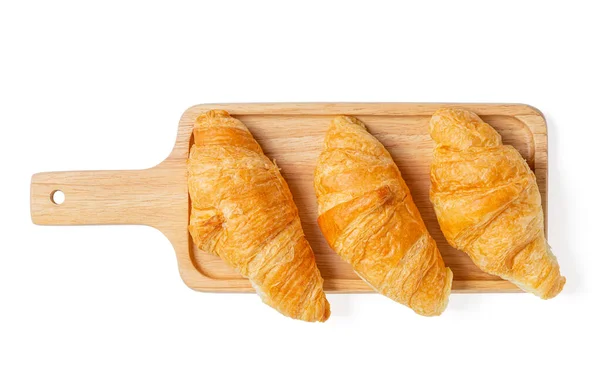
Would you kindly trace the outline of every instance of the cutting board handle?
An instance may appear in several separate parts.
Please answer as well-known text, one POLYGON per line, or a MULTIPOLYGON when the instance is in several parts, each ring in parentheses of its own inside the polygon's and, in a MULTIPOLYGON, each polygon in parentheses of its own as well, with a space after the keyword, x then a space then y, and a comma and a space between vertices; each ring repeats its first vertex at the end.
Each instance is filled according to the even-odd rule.
POLYGON ((114 171, 47 172, 33 175, 31 183, 31 216, 34 223, 40 225, 80 225, 103 224, 140 224, 158 227, 163 219, 168 219, 169 209, 173 209, 169 198, 175 194, 186 194, 187 190, 178 190, 180 184, 185 185, 185 178, 178 182, 168 178, 167 173, 158 167, 146 170, 114 171), (64 202, 58 204, 55 200, 57 191, 64 192, 64 202))

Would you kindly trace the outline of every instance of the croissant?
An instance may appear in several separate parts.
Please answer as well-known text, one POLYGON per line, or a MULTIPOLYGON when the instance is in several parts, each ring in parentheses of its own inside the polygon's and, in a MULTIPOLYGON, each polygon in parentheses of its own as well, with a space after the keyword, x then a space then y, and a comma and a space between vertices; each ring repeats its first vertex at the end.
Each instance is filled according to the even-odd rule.
POLYGON ((367 132, 365 125, 356 118, 341 115, 333 120, 326 135, 324 151, 319 156, 315 172, 314 185, 318 202, 318 223, 329 245, 346 261, 351 264, 356 273, 376 291, 412 309, 419 314, 427 316, 440 315, 446 307, 452 283, 452 271, 445 266, 435 242, 428 232, 397 166, 390 155, 379 141, 367 132))
POLYGON ((188 162, 188 183, 191 206, 189 230, 194 243, 204 251, 217 255, 242 275, 248 278, 263 301, 286 316, 307 321, 326 321, 330 315, 330 307, 323 290, 323 280, 316 265, 314 254, 304 235, 296 206, 289 189, 278 168, 263 153, 261 148, 243 123, 222 110, 212 110, 196 118, 193 133, 195 142, 191 149, 188 162))
POLYGON ((540 193, 536 181, 536 177, 518 151, 511 146, 503 145, 499 134, 475 114, 465 110, 444 108, 437 111, 432 117, 430 123, 430 135, 436 141, 431 169, 431 182, 430 199, 445 237, 452 246, 467 253, 478 267, 484 271, 510 281, 522 289, 545 299, 555 297, 562 289, 566 279, 560 275, 559 266, 544 237, 544 224, 540 193))

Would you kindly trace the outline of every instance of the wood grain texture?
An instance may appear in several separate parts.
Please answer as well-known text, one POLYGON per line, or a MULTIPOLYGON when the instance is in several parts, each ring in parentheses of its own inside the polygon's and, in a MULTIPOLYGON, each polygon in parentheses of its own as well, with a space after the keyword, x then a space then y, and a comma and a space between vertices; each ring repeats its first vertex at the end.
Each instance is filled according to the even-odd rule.
POLYGON ((507 104, 329 103, 285 104, 209 104, 190 107, 182 116, 174 149, 167 159, 157 166, 148 170, 63 172, 34 174, 31 185, 31 215, 34 223, 44 225, 107 224, 140 224, 152 226, 164 233, 174 246, 182 279, 191 288, 203 291, 254 291, 249 283, 218 258, 195 248, 187 230, 189 215, 189 198, 187 193, 186 162, 192 141, 193 122, 198 115, 211 109, 224 109, 246 124, 269 158, 276 161, 294 196, 306 235, 314 250, 319 268, 325 280, 325 289, 330 292, 371 292, 370 288, 327 245, 317 226, 316 200, 313 188, 313 172, 329 122, 333 116, 343 114, 357 116, 366 124, 370 132, 382 142, 397 163, 429 230, 436 241, 446 264, 454 273, 453 292, 518 292, 518 288, 509 282, 484 273, 475 266, 467 255, 449 246, 443 237, 428 197, 430 184, 429 171, 433 145, 428 133, 429 118, 438 108, 455 106, 472 110, 499 131, 505 144, 513 145, 523 156, 536 175, 545 213, 547 209, 547 130, 543 115, 535 108, 520 104, 507 104), (55 189, 65 192, 65 202, 59 205, 53 203, 50 196, 55 189))

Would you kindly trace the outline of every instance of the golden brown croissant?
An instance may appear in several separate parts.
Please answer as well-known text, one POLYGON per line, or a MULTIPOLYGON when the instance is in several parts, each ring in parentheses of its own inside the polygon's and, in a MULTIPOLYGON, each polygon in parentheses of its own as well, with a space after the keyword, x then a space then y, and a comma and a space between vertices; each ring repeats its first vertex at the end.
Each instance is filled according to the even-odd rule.
POLYGON ((367 132, 365 125, 355 117, 339 116, 332 121, 325 139, 325 148, 319 157, 315 173, 315 189, 318 201, 319 225, 330 246, 346 261, 350 263, 357 274, 378 292, 411 308, 419 314, 429 316, 441 314, 446 307, 452 283, 452 271, 445 266, 435 242, 429 234, 396 165, 390 155, 379 141, 367 132))
POLYGON ((248 278, 264 302, 287 316, 307 321, 326 321, 331 313, 323 289, 323 280, 316 265, 313 252, 303 233, 297 209, 288 186, 276 166, 263 153, 259 145, 242 122, 231 117, 226 111, 213 110, 199 116, 195 122, 193 131, 195 143, 191 149, 188 164, 188 184, 192 207, 189 230, 195 244, 205 251, 217 255, 243 275, 248 278))
POLYGON ((560 275, 558 264, 545 240, 543 215, 540 195, 535 176, 517 150, 510 146, 503 145, 499 134, 475 114, 465 110, 444 108, 437 111, 430 120, 430 135, 437 142, 431 169, 431 187, 430 197, 443 233, 451 245, 467 253, 478 267, 484 271, 510 281, 522 289, 545 299, 555 297, 562 289, 566 279, 560 275))

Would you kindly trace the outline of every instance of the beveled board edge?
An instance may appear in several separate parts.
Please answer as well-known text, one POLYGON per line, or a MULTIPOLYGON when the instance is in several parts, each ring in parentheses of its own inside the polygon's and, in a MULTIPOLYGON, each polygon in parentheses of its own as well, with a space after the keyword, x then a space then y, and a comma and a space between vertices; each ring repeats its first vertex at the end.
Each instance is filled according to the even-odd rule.
MULTIPOLYGON (((234 115, 256 115, 260 114, 275 115, 337 115, 342 114, 358 116, 365 115, 400 116, 418 115, 423 116, 431 115, 440 107, 456 107, 468 109, 482 116, 496 115, 516 117, 528 128, 533 136, 535 153, 534 158, 534 168, 541 194, 544 213, 545 230, 547 236, 547 169, 548 165, 547 130, 545 119, 542 113, 534 107, 524 104, 450 103, 236 103, 232 104, 201 104, 190 107, 183 114, 180 120, 176 143, 169 157, 157 167, 170 167, 181 172, 181 163, 187 159, 194 119, 197 115, 212 109, 223 109, 234 115)), ((195 290, 210 292, 255 292, 247 280, 233 280, 213 279, 204 275, 194 266, 190 254, 192 242, 187 230, 183 232, 177 227, 166 231, 161 226, 161 230, 169 238, 175 248, 181 277, 187 286, 195 290)), ((511 283, 503 280, 454 280, 452 288, 452 293, 501 292, 520 292, 520 289, 511 283)), ((351 293, 374 292, 362 280, 326 280, 325 291, 332 293, 351 293)))

